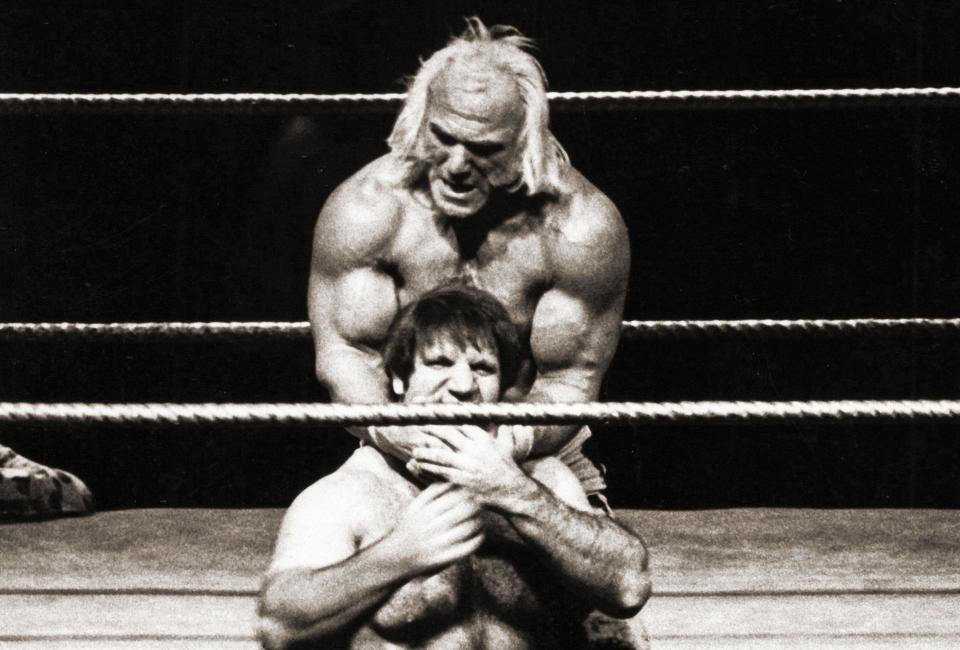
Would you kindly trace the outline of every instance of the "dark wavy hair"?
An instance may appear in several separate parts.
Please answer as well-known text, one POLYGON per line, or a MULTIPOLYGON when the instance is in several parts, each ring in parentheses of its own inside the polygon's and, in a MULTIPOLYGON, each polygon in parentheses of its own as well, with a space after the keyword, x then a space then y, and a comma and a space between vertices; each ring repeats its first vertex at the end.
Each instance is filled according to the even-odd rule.
POLYGON ((445 336, 461 347, 473 346, 478 348, 489 347, 496 350, 499 362, 501 394, 515 383, 519 371, 521 350, 518 332, 503 305, 489 293, 478 289, 460 286, 446 286, 430 291, 400 310, 388 330, 382 349, 383 365, 388 374, 398 378, 406 385, 412 372, 416 354, 425 347, 445 336))

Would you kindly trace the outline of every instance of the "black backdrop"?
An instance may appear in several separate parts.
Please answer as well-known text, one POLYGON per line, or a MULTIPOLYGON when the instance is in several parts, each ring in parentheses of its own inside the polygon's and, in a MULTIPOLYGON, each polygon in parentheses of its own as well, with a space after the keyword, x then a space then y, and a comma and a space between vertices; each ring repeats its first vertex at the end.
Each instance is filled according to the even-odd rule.
MULTIPOLYGON (((489 23, 510 22, 538 40, 553 90, 956 86, 960 8, 949 2, 802 1, 541 3, 440 1, 412 3, 343 1, 278 3, 118 2, 6 2, 0 15, 0 92, 397 92, 419 57, 437 48, 473 12, 489 23)), ((554 114, 554 128, 577 166, 618 204, 631 232, 633 267, 626 319, 955 317, 960 275, 957 107, 892 106, 574 111, 554 114)), ((304 320, 310 232, 322 200, 338 182, 382 151, 393 115, 108 115, 103 114, 0 114, 0 321, 304 320)), ((960 427, 953 424, 799 424, 600 427, 588 450, 608 466, 614 503, 635 508, 744 506, 960 506, 960 427)), ((102 506, 279 506, 348 455, 353 440, 339 430, 1 425, 0 441, 33 458, 78 472, 95 490, 102 506)), ((855 337, 745 338, 623 342, 603 396, 610 400, 955 398, 958 335, 868 335, 855 337)), ((308 342, 58 343, 0 340, 0 401, 289 401, 321 399, 308 342)))

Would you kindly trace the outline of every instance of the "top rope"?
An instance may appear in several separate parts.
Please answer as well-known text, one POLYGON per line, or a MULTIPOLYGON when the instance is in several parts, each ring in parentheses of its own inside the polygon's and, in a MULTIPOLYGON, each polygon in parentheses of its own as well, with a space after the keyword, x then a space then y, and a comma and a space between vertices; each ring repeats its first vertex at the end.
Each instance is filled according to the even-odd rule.
MULTIPOLYGON (((831 335, 881 333, 931 333, 960 331, 960 318, 867 318, 839 320, 818 319, 778 320, 770 319, 748 320, 681 320, 652 321, 629 320, 622 323, 623 338, 639 339, 689 338, 723 336, 748 336, 831 335)), ((310 338, 309 322, 262 321, 258 322, 185 322, 97 323, 0 323, 0 338, 74 338, 84 340, 112 338, 128 339, 177 338, 226 338, 267 336, 299 340, 310 338)))
MULTIPOLYGON (((406 96, 402 93, 347 93, 325 94, 299 93, 0 93, 0 113, 66 112, 179 113, 200 112, 281 113, 393 111, 406 96)), ((716 108, 747 107, 860 106, 865 104, 887 106, 956 104, 960 98, 960 87, 895 87, 879 88, 746 90, 603 91, 549 92, 548 97, 555 108, 562 110, 593 108, 606 110, 648 108, 716 108)))

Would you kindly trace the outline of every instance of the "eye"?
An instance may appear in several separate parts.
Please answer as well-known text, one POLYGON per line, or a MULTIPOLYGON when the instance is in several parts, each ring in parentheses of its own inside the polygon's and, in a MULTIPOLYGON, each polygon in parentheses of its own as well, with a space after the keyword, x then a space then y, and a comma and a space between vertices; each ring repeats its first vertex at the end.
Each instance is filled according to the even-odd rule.
POLYGON ((490 375, 495 374, 498 370, 497 365, 489 362, 476 362, 470 366, 475 373, 483 375, 490 375))
POLYGON ((449 357, 442 355, 436 355, 424 359, 424 363, 427 367, 434 368, 445 368, 453 366, 453 361, 449 357))
POLYGON ((470 152, 479 157, 490 157, 504 150, 505 146, 501 143, 467 143, 466 146, 470 152))
POLYGON ((430 131, 440 143, 446 146, 451 146, 457 142, 453 137, 434 125, 430 125, 430 131))

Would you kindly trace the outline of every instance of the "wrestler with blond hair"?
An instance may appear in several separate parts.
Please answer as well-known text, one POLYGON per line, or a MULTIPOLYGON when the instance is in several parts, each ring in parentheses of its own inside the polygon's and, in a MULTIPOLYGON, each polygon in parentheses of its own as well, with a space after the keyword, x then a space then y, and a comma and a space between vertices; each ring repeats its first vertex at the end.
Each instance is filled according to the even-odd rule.
MULTIPOLYGON (((432 288, 451 282, 487 290, 503 304, 520 334, 524 355, 517 379, 504 396, 511 401, 580 402, 597 400, 602 379, 617 348, 629 267, 629 246, 625 225, 613 203, 572 166, 550 129, 545 75, 530 51, 531 41, 509 26, 486 27, 478 18, 470 18, 465 32, 423 62, 388 140, 390 151, 345 180, 327 199, 316 224, 309 289, 309 309, 315 345, 316 374, 336 402, 377 403, 389 400, 389 384, 377 351, 396 312, 432 288)), ((602 475, 580 450, 590 430, 573 426, 541 426, 533 428, 501 428, 501 435, 512 442, 515 459, 553 455, 564 460, 592 496, 605 487, 602 475)), ((356 427, 351 433, 405 462, 442 427, 356 427)))

